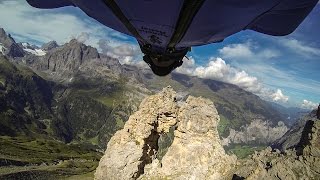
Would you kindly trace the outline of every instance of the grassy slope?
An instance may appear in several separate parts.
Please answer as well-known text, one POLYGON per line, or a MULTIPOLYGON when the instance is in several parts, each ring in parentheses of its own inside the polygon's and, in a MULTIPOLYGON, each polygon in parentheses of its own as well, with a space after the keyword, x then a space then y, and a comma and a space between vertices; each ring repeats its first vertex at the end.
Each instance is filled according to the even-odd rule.
POLYGON ((228 154, 235 154, 238 158, 243 159, 254 153, 256 151, 260 151, 266 148, 266 146, 256 146, 240 145, 235 145, 233 146, 228 148, 227 151, 228 154))
POLYGON ((66 116, 61 120, 68 119, 68 122, 72 128, 73 137, 73 141, 78 142, 88 142, 104 148, 106 144, 113 134, 124 126, 124 123, 132 112, 133 101, 132 103, 127 96, 128 93, 133 92, 133 90, 126 87, 125 81, 117 81, 110 79, 84 79, 78 76, 68 89, 68 95, 62 100, 58 106, 63 108, 58 108, 60 112, 58 113, 66 116))
MULTIPOLYGON (((0 167, 0 177, 8 177, 14 174, 18 177, 20 172, 30 172, 37 171, 46 172, 42 174, 60 178, 69 177, 75 175, 85 175, 94 171, 102 154, 96 152, 92 149, 83 145, 73 144, 67 145, 61 142, 44 139, 32 139, 24 137, 14 137, 1 136, 0 139, 0 162, 2 163, 0 167)), ((37 178, 41 178, 41 173, 37 178)))

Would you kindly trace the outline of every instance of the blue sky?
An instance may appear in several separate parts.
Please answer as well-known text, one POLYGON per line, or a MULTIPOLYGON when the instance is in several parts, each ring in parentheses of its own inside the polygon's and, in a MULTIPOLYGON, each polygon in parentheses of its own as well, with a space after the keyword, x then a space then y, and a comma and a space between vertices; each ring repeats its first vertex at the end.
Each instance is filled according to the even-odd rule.
MULTIPOLYGON (((188 54, 190 60, 185 62, 178 72, 200 77, 213 79, 235 84, 258 95, 264 99, 271 101, 275 101, 286 106, 295 106, 309 108, 314 108, 320 101, 320 20, 320 4, 318 4, 311 13, 297 29, 294 33, 283 37, 275 37, 262 34, 252 31, 244 31, 227 38, 221 43, 212 44, 198 47, 193 47, 192 52, 188 54)), ((28 42, 39 45, 54 39, 60 44, 66 43, 73 38, 95 47, 100 51, 112 56, 119 58, 122 63, 138 65, 143 65, 141 59, 142 55, 134 39, 104 26, 92 19, 88 17, 78 9, 73 7, 68 7, 50 10, 41 10, 30 7, 25 1, 17 0, 0 0, 0 26, 13 36, 19 42, 28 42)))

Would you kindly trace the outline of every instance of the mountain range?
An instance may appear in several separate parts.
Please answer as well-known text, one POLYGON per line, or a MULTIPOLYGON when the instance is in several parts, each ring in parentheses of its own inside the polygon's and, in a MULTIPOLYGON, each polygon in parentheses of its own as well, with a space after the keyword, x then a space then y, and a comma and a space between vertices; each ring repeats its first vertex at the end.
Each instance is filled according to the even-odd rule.
MULTIPOLYGON (((84 152, 90 151, 97 154, 106 148, 107 144, 116 131, 122 129, 131 114, 137 110, 141 101, 146 97, 160 91, 163 87, 170 86, 176 90, 179 98, 183 100, 189 95, 205 97, 213 101, 221 120, 218 127, 219 137, 225 140, 230 152, 238 145, 260 146, 264 147, 285 134, 292 122, 288 121, 289 114, 282 108, 263 100, 257 96, 234 85, 212 80, 193 77, 177 73, 172 73, 165 77, 157 77, 148 69, 122 64, 116 59, 99 53, 97 49, 86 45, 74 39, 63 45, 58 45, 54 40, 40 47, 26 43, 18 43, 0 27, 0 54, 0 125, 2 137, 23 137, 30 138, 27 143, 36 139, 58 142, 59 146, 76 144, 82 146, 84 152), (246 133, 250 126, 253 133, 246 133)), ((14 139, 6 139, 2 140, 10 147, 14 139)), ((7 161, 10 157, 5 156, 7 161)))

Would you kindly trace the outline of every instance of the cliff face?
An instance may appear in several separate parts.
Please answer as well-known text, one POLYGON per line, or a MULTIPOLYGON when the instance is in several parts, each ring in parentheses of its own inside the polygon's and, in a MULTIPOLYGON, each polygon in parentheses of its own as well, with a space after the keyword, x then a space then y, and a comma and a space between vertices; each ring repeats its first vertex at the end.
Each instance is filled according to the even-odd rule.
POLYGON ((185 102, 178 102, 176 93, 170 88, 165 88, 162 92, 145 99, 141 104, 139 110, 130 117, 123 129, 117 132, 110 140, 105 154, 102 158, 95 174, 95 179, 151 179, 158 178, 191 179, 195 178, 200 179, 221 179, 226 177, 230 177, 229 171, 235 163, 237 157, 226 155, 224 150, 220 142, 217 127, 220 120, 217 111, 212 102, 206 99, 189 96, 185 102), (166 134, 173 128, 174 130, 174 135, 172 143, 162 157, 159 154, 160 149, 159 139, 166 134))
POLYGON ((228 137, 224 138, 223 137, 222 143, 224 146, 228 146, 230 144, 250 144, 254 145, 263 144, 267 143, 268 144, 272 143, 282 137, 288 130, 287 126, 281 121, 278 122, 277 126, 272 127, 271 124, 266 121, 262 121, 261 119, 257 119, 252 121, 249 125, 242 126, 238 131, 234 129, 230 128, 230 132, 228 137))
POLYGON ((313 124, 313 122, 317 121, 316 115, 316 111, 315 110, 310 113, 311 114, 306 115, 298 120, 297 122, 293 124, 291 128, 279 139, 278 140, 273 142, 272 147, 275 148, 282 150, 280 151, 286 151, 284 150, 291 149, 297 147, 304 141, 305 141, 303 138, 303 134, 307 133, 306 131, 311 124, 313 124))
POLYGON ((309 120, 306 124, 302 133, 300 143, 292 149, 288 149, 281 153, 279 150, 272 150, 270 147, 260 152, 257 152, 249 158, 245 160, 242 160, 237 163, 238 167, 235 173, 237 177, 242 177, 248 179, 264 179, 268 180, 279 179, 319 179, 320 177, 320 121, 313 121, 309 120))
POLYGON ((80 67, 80 65, 89 60, 99 58, 99 54, 95 48, 88 46, 78 42, 78 41, 73 39, 68 43, 56 49, 52 48, 53 50, 49 52, 41 59, 40 58, 40 62, 35 64, 37 66, 36 69, 41 70, 49 70, 55 72, 59 72, 63 74, 70 74, 70 72, 74 72, 76 70, 80 67))

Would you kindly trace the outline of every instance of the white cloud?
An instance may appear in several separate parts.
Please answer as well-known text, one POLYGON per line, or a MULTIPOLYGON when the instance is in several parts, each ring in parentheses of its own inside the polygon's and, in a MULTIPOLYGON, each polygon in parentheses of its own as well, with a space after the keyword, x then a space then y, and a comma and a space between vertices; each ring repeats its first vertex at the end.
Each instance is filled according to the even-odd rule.
POLYGON ((235 44, 231 44, 226 46, 221 49, 218 50, 220 54, 223 58, 230 59, 262 59, 260 60, 275 58, 280 56, 280 52, 276 51, 278 50, 270 49, 265 49, 261 50, 257 47, 256 47, 248 40, 247 42, 243 43, 235 44))
POLYGON ((195 61, 193 57, 187 57, 190 59, 184 58, 183 61, 183 65, 176 69, 175 71, 179 73, 190 75, 194 75, 193 74, 195 67, 195 61))
POLYGON ((248 90, 250 89, 252 90, 258 88, 260 88, 256 86, 258 85, 257 78, 248 75, 245 71, 241 71, 232 67, 229 65, 227 65, 225 61, 220 58, 215 58, 217 59, 210 59, 209 62, 206 67, 202 66, 196 67, 193 74, 201 78, 212 79, 213 79, 234 84, 238 86, 248 90))
POLYGON ((227 64, 226 63, 223 59, 219 58, 213 58, 209 59, 209 63, 205 66, 196 66, 193 58, 192 57, 189 61, 185 59, 183 65, 175 71, 185 74, 196 76, 201 78, 210 79, 221 81, 237 85, 242 88, 252 91, 257 91, 261 88, 259 83, 256 77, 253 77, 249 75, 244 71, 239 70, 227 64))
POLYGON ((279 40, 280 44, 281 44, 286 47, 290 49, 294 52, 301 55, 308 57, 319 57, 320 55, 320 49, 318 48, 313 47, 306 44, 302 42, 292 38, 288 39, 287 37, 287 39, 283 39, 279 40))
POLYGON ((271 97, 273 101, 278 102, 287 102, 289 98, 289 97, 284 95, 280 89, 276 89, 278 90, 272 94, 271 97))
POLYGON ((190 60, 184 59, 183 65, 175 70, 175 71, 180 73, 207 79, 211 79, 228 83, 234 84, 246 90, 258 95, 263 98, 268 100, 284 102, 288 101, 289 97, 284 95, 280 89, 275 91, 265 87, 259 79, 253 76, 251 76, 246 72, 233 67, 227 64, 223 59, 219 58, 210 58, 209 63, 205 66, 199 66, 195 64, 195 60, 191 57, 190 60))
POLYGON ((258 57, 260 58, 267 59, 275 58, 280 56, 280 53, 278 51, 269 49, 264 49, 266 50, 263 50, 258 53, 258 57))
POLYGON ((90 39, 90 35, 86 32, 82 32, 81 34, 80 32, 80 36, 79 34, 76 39, 77 39, 78 42, 80 42, 84 43, 90 39))
POLYGON ((113 52, 115 55, 122 56, 134 56, 138 54, 139 53, 139 49, 135 46, 128 44, 123 44, 118 46, 114 48, 113 47, 113 52))
POLYGON ((317 104, 311 101, 305 100, 304 99, 301 105, 302 108, 307 109, 315 109, 317 106, 317 104))
POLYGON ((231 44, 226 46, 221 49, 219 49, 219 53, 225 58, 249 58, 253 56, 253 54, 250 48, 249 42, 244 44, 231 44))
POLYGON ((136 65, 142 66, 141 65, 145 62, 141 62, 141 52, 139 47, 140 46, 131 44, 118 42, 112 42, 109 40, 104 40, 100 39, 98 43, 100 50, 101 48, 102 53, 114 58, 117 58, 121 64, 136 65))

